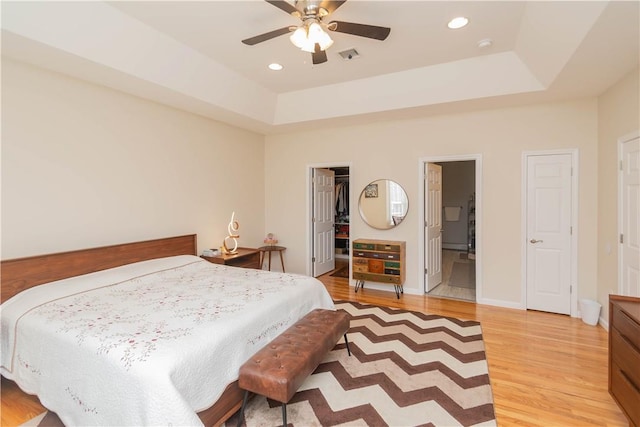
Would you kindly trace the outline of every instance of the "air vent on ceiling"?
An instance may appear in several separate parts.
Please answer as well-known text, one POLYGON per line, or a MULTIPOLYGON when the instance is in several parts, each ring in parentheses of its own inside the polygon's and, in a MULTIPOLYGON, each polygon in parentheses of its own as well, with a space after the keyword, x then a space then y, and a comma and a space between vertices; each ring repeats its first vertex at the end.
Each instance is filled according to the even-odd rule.
POLYGON ((352 48, 353 49, 350 49, 339 52, 339 55, 345 60, 351 60, 356 58, 360 56, 356 49, 352 48))

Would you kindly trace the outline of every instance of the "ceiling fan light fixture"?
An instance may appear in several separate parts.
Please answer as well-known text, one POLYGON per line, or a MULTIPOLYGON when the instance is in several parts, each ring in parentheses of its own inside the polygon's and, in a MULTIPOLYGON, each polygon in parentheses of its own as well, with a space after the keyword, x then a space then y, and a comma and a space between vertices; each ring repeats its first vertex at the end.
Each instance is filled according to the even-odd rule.
POLYGON ((326 50, 328 48, 333 44, 333 40, 331 38, 328 33, 321 29, 321 32, 319 36, 318 42, 322 51, 326 50))
POLYGON ((308 38, 311 39, 316 40, 322 36, 320 35, 324 32, 321 26, 318 22, 314 21, 309 24, 308 29, 308 38))
POLYGON ((305 23, 305 25, 297 28, 290 37, 291 42, 297 47, 306 52, 314 53, 316 44, 320 45, 320 50, 323 51, 328 48, 333 44, 333 40, 331 38, 318 22, 314 21, 309 24, 305 23))
POLYGON ((302 51, 310 53, 314 53, 315 51, 315 43, 314 45, 311 41, 307 40, 307 41, 303 47, 301 49, 302 51))
POLYGON ((307 33, 306 28, 302 27, 298 27, 292 34, 289 38, 293 45, 299 48, 303 48, 307 39, 307 33))

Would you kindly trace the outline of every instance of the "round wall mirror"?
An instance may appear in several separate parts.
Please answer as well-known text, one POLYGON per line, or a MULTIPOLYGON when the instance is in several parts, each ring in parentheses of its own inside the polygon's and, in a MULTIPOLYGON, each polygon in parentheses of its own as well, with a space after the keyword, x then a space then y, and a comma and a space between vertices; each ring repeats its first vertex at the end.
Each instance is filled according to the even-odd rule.
POLYGON ((374 228, 383 230, 390 229, 401 223, 404 219, 408 211, 408 198, 404 189, 397 183, 391 180, 381 179, 372 182, 365 187, 362 192, 359 199, 359 209, 362 219, 370 226, 374 228))

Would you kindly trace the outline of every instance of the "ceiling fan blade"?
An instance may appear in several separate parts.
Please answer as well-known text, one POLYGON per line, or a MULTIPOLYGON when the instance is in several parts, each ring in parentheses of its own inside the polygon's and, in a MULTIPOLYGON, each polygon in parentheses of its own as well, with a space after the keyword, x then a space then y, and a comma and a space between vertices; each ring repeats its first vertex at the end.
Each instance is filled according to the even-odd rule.
POLYGON ((346 2, 346 0, 324 0, 320 2, 320 7, 326 9, 329 14, 332 13, 346 2))
POLYGON ((380 40, 385 40, 390 32, 390 28, 370 25, 338 21, 333 21, 328 24, 328 28, 333 31, 369 38, 380 40))
POLYGON ((327 56, 326 51, 322 51, 319 44, 317 42, 315 45, 315 51, 312 55, 312 62, 315 66, 315 64, 320 64, 326 62, 327 62, 327 56))
POLYGON ((279 29, 275 30, 259 35, 243 40, 242 39, 242 43, 252 46, 261 42, 263 42, 279 36, 290 32, 290 27, 284 27, 279 29))
POLYGON ((286 1, 282 0, 265 0, 265 1, 289 14, 297 14, 297 16, 300 16, 300 12, 293 5, 286 1))

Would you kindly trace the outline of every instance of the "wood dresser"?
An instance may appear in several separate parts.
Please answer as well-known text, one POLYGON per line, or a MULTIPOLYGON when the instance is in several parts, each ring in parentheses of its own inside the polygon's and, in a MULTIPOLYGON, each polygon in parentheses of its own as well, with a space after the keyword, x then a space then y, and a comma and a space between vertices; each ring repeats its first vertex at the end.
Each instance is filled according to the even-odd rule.
POLYGON ((352 248, 352 277, 357 280, 355 289, 355 293, 363 286, 365 281, 393 284, 397 299, 403 291, 403 286, 405 279, 405 253, 406 243, 402 241, 372 240, 358 239, 353 241, 352 248))
POLYGON ((261 269, 260 256, 260 251, 257 249, 241 247, 237 249, 237 254, 225 254, 212 257, 202 256, 203 259, 213 263, 245 268, 261 269))
POLYGON ((627 417, 631 426, 640 427, 640 298, 610 295, 609 300, 609 392, 627 417))

